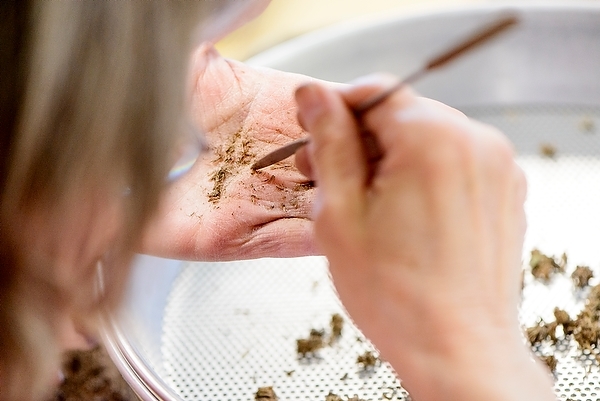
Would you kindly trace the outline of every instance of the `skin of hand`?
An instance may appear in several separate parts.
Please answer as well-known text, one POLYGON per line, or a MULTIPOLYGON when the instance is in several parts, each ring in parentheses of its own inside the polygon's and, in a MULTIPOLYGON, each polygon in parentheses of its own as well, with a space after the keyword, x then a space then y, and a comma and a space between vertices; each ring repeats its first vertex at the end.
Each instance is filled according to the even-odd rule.
POLYGON ((493 128, 470 120, 461 113, 437 102, 418 97, 408 88, 399 91, 362 117, 362 123, 376 139, 384 154, 370 178, 356 121, 350 110, 396 82, 388 76, 372 76, 345 88, 329 89, 315 82, 302 86, 296 93, 301 124, 313 135, 310 145, 295 156, 300 169, 317 182, 318 190, 314 213, 317 245, 329 259, 331 273, 343 304, 357 324, 396 370, 408 391, 418 400, 554 400, 550 373, 535 360, 523 341, 517 313, 520 296, 520 259, 526 222, 523 207, 526 191, 525 176, 513 160, 513 149, 505 137, 493 128))
POLYGON ((244 64, 222 58, 212 46, 206 44, 199 49, 193 58, 191 70, 192 103, 191 114, 198 127, 202 127, 209 149, 185 176, 167 188, 156 218, 150 225, 143 240, 142 252, 171 258, 194 260, 227 260, 266 257, 288 257, 314 254, 313 227, 310 217, 315 190, 309 181, 295 168, 291 159, 254 173, 250 167, 254 161, 275 148, 308 134, 298 124, 294 92, 299 85, 307 81, 307 77, 261 68, 253 68, 244 64))

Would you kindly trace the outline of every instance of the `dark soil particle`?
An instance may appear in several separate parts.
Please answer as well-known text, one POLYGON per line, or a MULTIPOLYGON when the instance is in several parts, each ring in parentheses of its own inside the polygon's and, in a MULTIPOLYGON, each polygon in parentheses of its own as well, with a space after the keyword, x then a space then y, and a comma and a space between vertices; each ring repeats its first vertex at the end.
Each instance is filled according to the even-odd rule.
POLYGON ((372 351, 367 351, 363 354, 358 356, 357 359, 357 364, 362 365, 363 369, 374 368, 380 361, 378 357, 374 355, 372 351))
POLYGON ((295 191, 305 191, 311 189, 315 187, 315 182, 313 181, 308 181, 306 182, 298 183, 294 188, 295 191))
POLYGON ((255 155, 251 150, 252 146, 251 140, 244 137, 244 131, 240 129, 220 148, 215 150, 216 157, 213 161, 218 166, 216 171, 212 174, 210 179, 213 183, 213 189, 206 195, 211 203, 217 203, 224 194, 225 186, 227 180, 234 175, 238 173, 240 166, 244 166, 250 164, 255 155))
POLYGON ((547 282, 551 279, 552 275, 556 273, 564 273, 566 268, 567 260, 566 254, 563 254, 558 261, 555 257, 546 255, 534 248, 531 253, 530 265, 532 274, 536 279, 547 282))
POLYGON ((590 350, 597 346, 599 337, 600 335, 597 317, 591 316, 587 313, 586 313, 579 316, 577 320, 577 326, 573 332, 573 337, 578 344, 581 350, 590 350))
POLYGON ((224 190, 224 185, 226 180, 230 174, 229 169, 222 167, 213 173, 214 174, 210 177, 210 181, 214 183, 212 191, 208 194, 208 198, 210 202, 214 203, 218 202, 221 198, 223 194, 224 190))
POLYGON ((270 387, 260 387, 255 394, 255 400, 258 401, 274 401, 278 400, 278 398, 274 391, 272 387, 268 386, 270 387))
POLYGON ((531 345, 535 345, 541 343, 549 338, 550 330, 551 329, 547 324, 543 322, 539 322, 538 325, 533 326, 526 329, 526 336, 528 340, 531 345))
POLYGON ((333 345, 341 336, 344 323, 344 319, 339 313, 335 313, 331 316, 330 325, 331 330, 326 341, 325 330, 321 330, 311 329, 310 333, 308 338, 301 338, 296 340, 297 348, 297 352, 300 357, 305 357, 310 354, 314 354, 315 352, 328 345, 333 345))
POLYGON ((317 351, 324 347, 325 343, 323 338, 324 336, 324 331, 312 329, 308 338, 296 340, 297 346, 297 352, 299 356, 304 357, 310 354, 313 354, 317 351))
POLYGON ((331 392, 325 397, 325 401, 343 401, 342 397, 341 397, 338 395, 331 392))
POLYGON ((81 401, 91 400, 114 401, 134 401, 138 399, 118 371, 103 348, 97 347, 88 351, 73 351, 65 354, 62 367, 62 371, 65 377, 53 396, 49 401, 81 401))
POLYGON ((360 398, 356 395, 352 396, 354 397, 348 397, 347 401, 365 401, 364 399, 360 398))
POLYGON ((571 277, 575 286, 579 288, 584 288, 589 285, 589 281, 593 276, 593 271, 587 266, 577 266, 573 273, 572 273, 571 277))
POLYGON ((595 128, 595 124, 593 118, 588 116, 584 116, 581 120, 579 124, 579 126, 580 130, 587 133, 591 133, 594 132, 595 128))
POLYGON ((341 337, 342 332, 344 324, 344 320, 343 318, 340 314, 336 313, 332 315, 330 323, 331 331, 330 339, 330 343, 334 342, 341 337))
POLYGON ((273 184, 275 181, 275 176, 270 174, 269 175, 267 179, 266 177, 266 179, 262 181, 267 184, 273 184))
POLYGON ((571 319, 568 313, 565 311, 556 307, 553 312, 554 316, 555 316, 556 322, 559 325, 570 325, 571 323, 571 319))
POLYGON ((551 158, 555 157, 557 153, 557 149, 554 145, 546 143, 547 144, 541 144, 540 147, 540 154, 545 157, 551 158))
MULTIPOLYGON (((331 392, 326 396, 325 401, 344 401, 344 399, 338 395, 331 392)), ((358 395, 355 395, 352 397, 348 397, 347 396, 346 401, 366 401, 358 397, 358 395)))
POLYGON ((557 360, 553 355, 549 355, 547 356, 541 356, 540 359, 549 369, 551 373, 555 372, 557 365, 557 360))
MULTIPOLYGON (((555 320, 548 323, 540 321, 535 325, 525 329, 525 335, 532 347, 550 339, 556 346, 557 340, 574 340, 581 352, 591 352, 599 347, 600 339, 600 284, 591 288, 583 308, 576 318, 572 318, 567 312, 559 308, 555 308, 553 312, 555 320), (562 336, 557 339, 557 327, 562 327, 562 336)), ((534 249, 530 263, 533 273, 535 269, 540 269, 542 265, 548 266, 548 270, 561 272, 565 270, 567 258, 564 254, 558 263, 555 259, 542 254, 534 249)), ((582 288, 589 285, 589 279, 594 276, 592 270, 586 266, 577 266, 572 276, 574 288, 582 288)), ((557 361, 554 356, 542 356, 541 359, 547 364, 551 371, 555 372, 557 361)), ((544 281, 550 277, 543 274, 544 281)), ((599 355, 595 358, 600 359, 599 355)))

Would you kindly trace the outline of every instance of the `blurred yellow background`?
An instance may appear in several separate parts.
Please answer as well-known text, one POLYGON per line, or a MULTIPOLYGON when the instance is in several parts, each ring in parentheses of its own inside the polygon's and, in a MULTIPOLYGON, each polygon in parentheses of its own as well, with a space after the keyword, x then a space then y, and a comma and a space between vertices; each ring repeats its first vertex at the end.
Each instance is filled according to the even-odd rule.
POLYGON ((243 60, 276 44, 307 32, 342 21, 360 18, 361 19, 372 18, 382 14, 409 12, 476 3, 481 3, 494 0, 273 0, 267 9, 256 19, 226 37, 215 46, 226 57, 243 60))

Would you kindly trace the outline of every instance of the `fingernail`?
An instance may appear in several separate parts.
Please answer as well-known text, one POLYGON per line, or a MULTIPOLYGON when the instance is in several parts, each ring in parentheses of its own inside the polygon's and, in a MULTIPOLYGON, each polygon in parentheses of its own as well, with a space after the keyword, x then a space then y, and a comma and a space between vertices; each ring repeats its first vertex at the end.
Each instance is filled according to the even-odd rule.
POLYGON ((301 86, 296 90, 295 97, 299 107, 299 111, 298 114, 301 126, 306 129, 314 124, 314 123, 322 114, 324 110, 324 100, 321 89, 315 84, 310 83, 301 86))

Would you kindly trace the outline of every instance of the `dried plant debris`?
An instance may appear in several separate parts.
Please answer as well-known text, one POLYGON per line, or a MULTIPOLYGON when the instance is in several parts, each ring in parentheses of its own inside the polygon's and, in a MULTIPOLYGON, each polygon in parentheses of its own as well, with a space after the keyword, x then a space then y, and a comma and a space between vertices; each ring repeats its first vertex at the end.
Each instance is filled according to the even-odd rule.
POLYGON ((251 152, 251 141, 242 134, 244 134, 243 129, 240 129, 233 134, 229 141, 216 151, 217 157, 215 161, 230 165, 249 165, 255 156, 255 154, 251 152))
POLYGON ((551 158, 555 158, 555 157, 557 153, 557 148, 553 145, 548 143, 544 143, 540 145, 540 154, 544 157, 551 158))
POLYGON ((358 397, 358 395, 354 395, 353 397, 349 397, 348 396, 347 401, 367 401, 363 399, 358 397))
POLYGON ((275 401, 279 399, 271 386, 267 386, 269 387, 260 387, 255 394, 255 400, 258 401, 275 401))
MULTIPOLYGON (((555 321, 547 323, 540 321, 535 325, 526 329, 526 336, 531 346, 535 346, 549 339, 555 345, 558 340, 567 339, 573 339, 577 344, 579 349, 583 352, 590 352, 598 348, 600 340, 600 284, 591 288, 589 296, 586 300, 583 310, 578 314, 576 318, 571 318, 567 312, 558 308, 554 308, 554 313, 555 321), (557 327, 562 327, 562 334, 561 338, 557 338, 557 327)), ((553 371, 555 368, 555 361, 551 360, 547 363, 553 371), (554 369, 551 367, 554 363, 554 369)), ((599 359, 600 355, 595 357, 599 359)))
POLYGON ((586 301, 586 309, 591 310, 597 311, 600 310, 600 285, 596 285, 591 288, 590 292, 586 301))
POLYGON ((554 373, 556 369, 557 365, 557 359, 552 355, 549 355, 545 356, 540 356, 539 359, 549 368, 550 372, 554 373))
POLYGON ((297 352, 299 356, 304 357, 314 353, 327 345, 331 345, 341 337, 344 323, 344 318, 338 313, 334 313, 331 318, 330 325, 331 331, 326 342, 325 339, 325 331, 321 330, 311 329, 310 333, 308 338, 296 339, 297 347, 297 352))
MULTIPOLYGON (((344 399, 338 395, 331 392, 326 396, 325 401, 344 401, 344 399)), ((347 396, 346 401, 366 401, 363 399, 358 397, 358 395, 354 395, 353 397, 348 397, 347 396)))
POLYGON ((557 307, 555 307, 553 313, 555 317, 556 321, 557 324, 562 325, 570 324, 571 323, 571 319, 568 313, 565 311, 557 307))
POLYGON ((374 368, 378 363, 379 365, 380 361, 378 357, 371 351, 367 351, 363 354, 358 356, 357 359, 357 364, 362 365, 363 369, 367 370, 365 369, 374 368))
POLYGON ((343 398, 338 395, 331 392, 325 397, 325 401, 343 401, 343 398))
POLYGON ((537 279, 543 281, 548 282, 555 273, 565 273, 567 262, 567 256, 564 252, 559 259, 558 259, 553 256, 549 256, 544 254, 537 249, 533 249, 531 253, 530 264, 532 275, 537 279))
POLYGON ((304 339, 297 339, 297 352, 299 356, 304 357, 313 354, 325 346, 324 337, 324 330, 311 329, 309 337, 304 339))
POLYGON ((559 271, 563 273, 565 272, 567 268, 568 258, 567 254, 564 252, 563 252, 558 262, 559 267, 559 271))
POLYGON ((294 191, 306 191, 312 189, 316 187, 315 181, 311 180, 309 181, 307 181, 296 184, 294 188, 294 191))
MULTIPOLYGON (((576 317, 570 316, 568 312, 557 307, 553 312, 555 321, 549 322, 539 321, 534 325, 525 329, 526 338, 533 348, 547 341, 555 347, 559 341, 575 342, 582 354, 591 355, 600 363, 600 356, 598 352, 600 341, 600 285, 591 287, 583 308, 576 317)), ((540 275, 545 283, 555 272, 562 272, 566 269, 567 257, 564 253, 559 260, 543 254, 537 250, 533 250, 530 265, 534 276, 537 269, 549 271, 549 275, 545 273, 540 275)), ((592 270, 586 266, 577 266, 571 276, 574 288, 579 289, 589 286, 589 281, 593 276, 592 270)), ((548 367, 551 372, 555 372, 558 361, 554 355, 538 356, 548 367)), ((537 348, 538 353, 541 348, 537 348)))
MULTIPOLYGON (((403 387, 399 385, 397 386, 390 386, 381 388, 387 390, 383 392, 382 397, 387 400, 391 400, 395 398, 397 399, 401 399, 400 394, 402 391, 406 392, 406 390, 402 388, 403 387)), ((410 401, 411 399, 407 392, 406 397, 404 397, 404 401, 410 401)))
POLYGON ((86 400, 131 401, 138 399, 124 380, 105 350, 99 346, 89 350, 70 351, 64 355, 62 370, 65 378, 51 400, 72 401, 86 400))
POLYGON ((553 342, 557 342, 556 333, 556 329, 557 325, 556 322, 546 323, 540 320, 537 325, 530 327, 526 329, 526 336, 529 342, 532 346, 540 343, 546 340, 550 340, 553 342))
POLYGON ((587 133, 591 133, 595 131, 595 123, 593 118, 589 116, 585 116, 583 117, 582 117, 579 123, 579 129, 584 132, 587 133))
POLYGON ((573 331, 573 337, 578 344, 581 350, 590 350, 597 346, 599 337, 600 337, 598 321, 587 314, 583 314, 585 315, 578 317, 577 324, 578 327, 573 331))
POLYGON ((224 194, 227 180, 234 175, 238 173, 240 167, 250 164, 255 155, 251 150, 251 141, 245 137, 243 129, 240 129, 232 135, 228 142, 226 142, 219 148, 214 150, 217 157, 213 161, 218 167, 211 175, 210 179, 213 183, 213 189, 207 194, 208 200, 212 203, 218 203, 224 194))
POLYGON ((226 167, 222 167, 217 170, 211 175, 210 179, 213 183, 213 187, 212 191, 208 193, 208 198, 210 202, 215 203, 219 201, 224 191, 224 187, 226 179, 231 175, 230 171, 226 167))
POLYGON ((589 284, 589 280, 594 276, 592 270, 588 266, 578 265, 571 275, 574 285, 578 288, 586 288, 589 284))
POLYGON ((341 337, 344 324, 344 320, 342 316, 340 314, 336 313, 332 315, 330 323, 331 332, 330 337, 330 343, 334 342, 335 341, 341 337))
POLYGON ((562 326, 563 331, 564 335, 569 335, 573 333, 576 327, 576 322, 572 320, 567 312, 563 310, 556 307, 554 310, 555 322, 557 326, 562 326))

